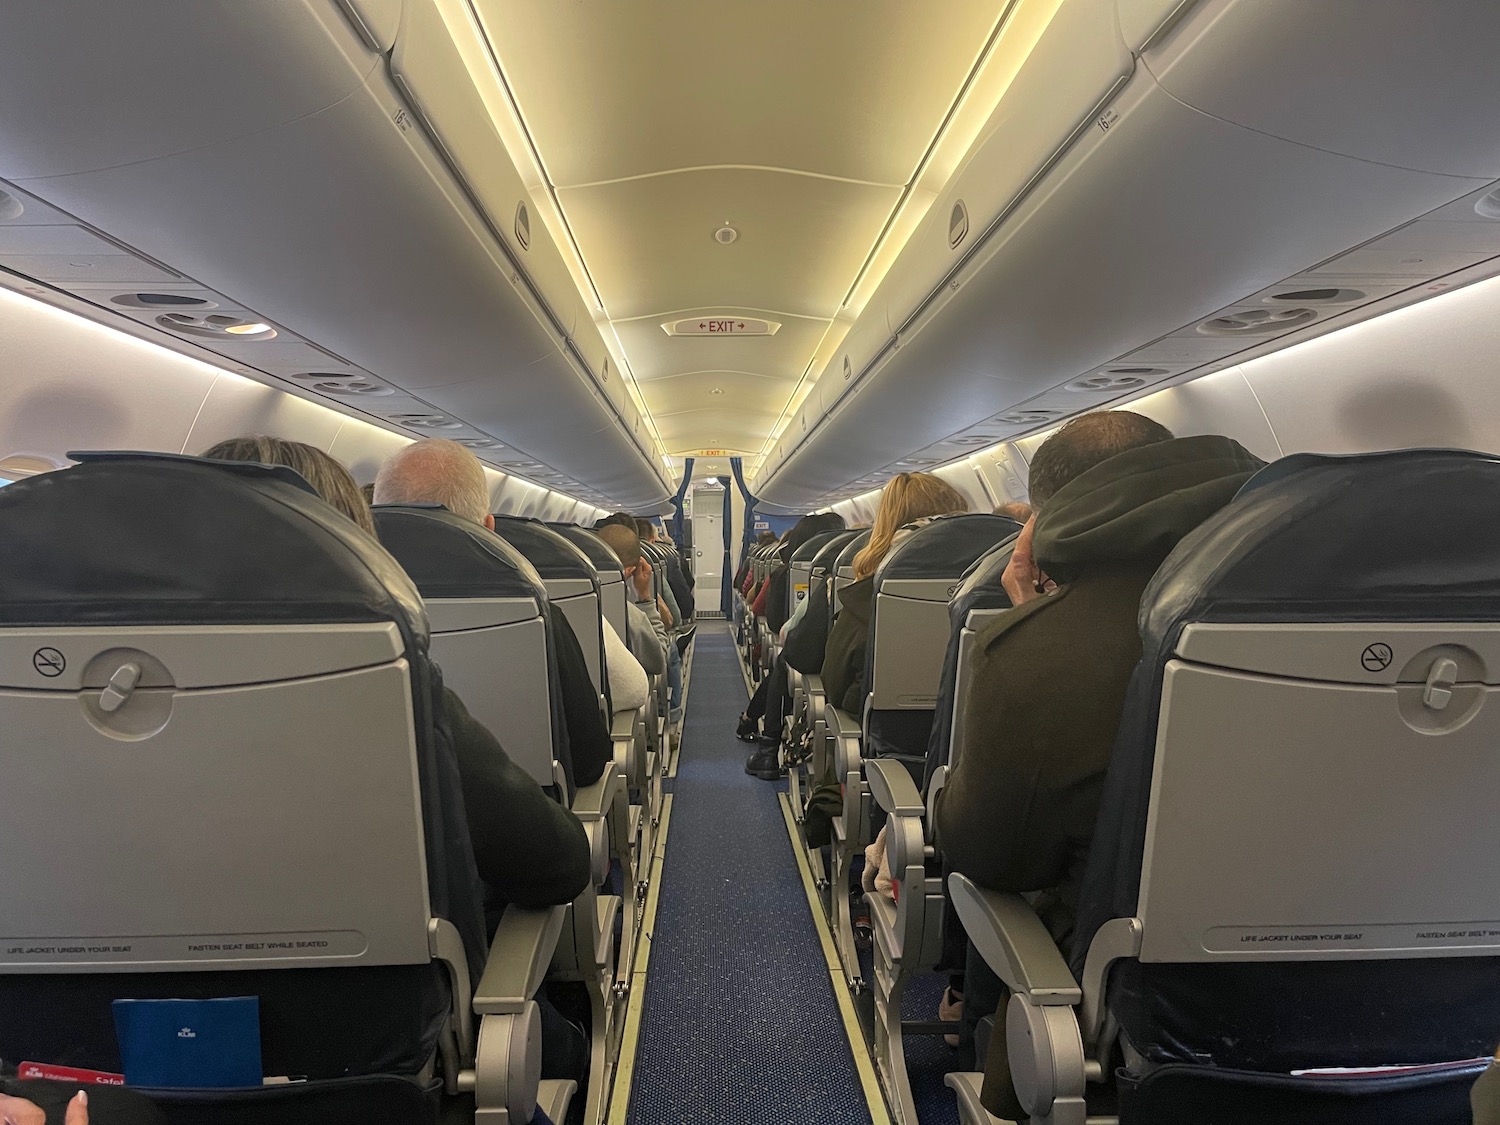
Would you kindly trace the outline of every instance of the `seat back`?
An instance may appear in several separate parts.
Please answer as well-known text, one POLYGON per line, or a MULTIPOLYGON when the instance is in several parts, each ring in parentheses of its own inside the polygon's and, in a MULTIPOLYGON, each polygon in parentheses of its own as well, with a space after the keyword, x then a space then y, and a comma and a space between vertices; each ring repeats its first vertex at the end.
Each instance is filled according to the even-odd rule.
POLYGON ((1177 547, 1148 587, 1141 608, 1143 659, 1132 681, 1108 777, 1080 908, 1081 939, 1097 938, 1090 974, 1119 958, 1109 975, 1110 1006, 1134 1048, 1152 1064, 1179 1062, 1278 1074, 1298 1068, 1444 1062, 1487 1054, 1494 1048, 1500 999, 1500 861, 1491 821, 1500 763, 1500 524, 1475 514, 1500 510, 1500 461, 1454 451, 1405 451, 1348 458, 1296 456, 1263 470, 1235 501, 1177 547))
POLYGON ((595 568, 604 616, 622 640, 627 639, 627 588, 622 566, 617 555, 598 535, 578 525, 551 524, 552 529, 567 538, 586 555, 595 568))
POLYGON ((598 572, 587 554, 571 540, 537 520, 497 515, 495 531, 531 563, 543 581, 549 601, 563 612, 579 641, 596 693, 603 696, 606 691, 603 627, 603 605, 598 572))
POLYGON ((828 531, 810 537, 793 553, 788 570, 789 594, 788 611, 794 613, 798 605, 807 597, 810 586, 813 563, 821 551, 832 541, 846 532, 840 531, 828 531))
POLYGON ((550 650, 544 584, 534 568, 510 545, 483 527, 438 508, 388 505, 374 508, 377 535, 415 582, 426 606, 431 631, 430 654, 443 670, 445 684, 459 695, 475 719, 493 733, 510 757, 544 787, 555 783, 561 755, 556 740, 561 729, 550 650))
POLYGON ((456 766, 441 714, 440 681, 427 656, 428 625, 417 590, 389 553, 286 470, 152 455, 108 455, 0 491, 0 671, 0 855, 0 1057, 120 1070, 110 1004, 116 998, 259 996, 265 1072, 323 1078, 392 1072, 415 1076, 429 1065, 452 1004, 450 970, 433 959, 433 935, 450 923, 464 943, 451 979, 483 962, 483 917, 456 766))
POLYGON ((923 770, 951 628, 948 607, 964 573, 982 555, 1019 532, 1019 525, 1006 517, 977 513, 933 517, 892 547, 874 577, 875 590, 866 661, 865 756, 899 757, 923 770))
POLYGON ((846 541, 834 562, 832 570, 833 584, 830 600, 830 612, 835 615, 840 607, 840 595, 844 587, 853 582, 853 562, 856 555, 868 544, 871 534, 870 528, 855 532, 853 537, 846 541))
POLYGON ((990 620, 1012 605, 1001 583, 1001 578, 1013 552, 1017 537, 1009 536, 976 560, 962 578, 949 606, 949 636, 928 745, 924 792, 928 792, 935 773, 941 767, 951 767, 954 749, 962 732, 962 710, 957 703, 967 695, 975 634, 990 620))

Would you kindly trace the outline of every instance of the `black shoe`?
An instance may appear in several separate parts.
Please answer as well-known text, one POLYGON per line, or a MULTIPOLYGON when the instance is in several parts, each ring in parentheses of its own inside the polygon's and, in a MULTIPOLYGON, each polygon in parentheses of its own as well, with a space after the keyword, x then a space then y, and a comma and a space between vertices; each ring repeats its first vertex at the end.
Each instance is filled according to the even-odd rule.
POLYGON ((742 714, 739 718, 735 736, 740 740, 753 743, 759 741, 759 724, 757 720, 752 719, 746 714, 742 714))
POLYGON ((748 758, 745 767, 746 773, 759 779, 770 781, 778 780, 785 774, 779 763, 779 748, 775 746, 764 747, 748 758))

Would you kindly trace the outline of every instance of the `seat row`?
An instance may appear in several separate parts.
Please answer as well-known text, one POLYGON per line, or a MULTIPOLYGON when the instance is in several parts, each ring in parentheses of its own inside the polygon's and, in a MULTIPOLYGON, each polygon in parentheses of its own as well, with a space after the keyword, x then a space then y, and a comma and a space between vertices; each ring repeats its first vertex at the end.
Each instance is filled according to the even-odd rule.
MULTIPOLYGON (((990 716, 992 682, 974 679, 1015 610, 1003 582, 1021 527, 1000 516, 959 515, 930 520, 896 543, 877 570, 861 710, 851 713, 825 698, 820 677, 791 671, 792 710, 783 741, 791 795, 849 987, 874 999, 873 1055, 897 1121, 918 1125, 903 1036, 951 1031, 954 1025, 906 1018, 905 994, 916 976, 964 966, 953 950, 966 942, 1001 982, 1001 1008, 977 1030, 980 1073, 949 1074, 965 1125, 995 1125, 980 1093, 1003 1074, 1026 1120, 1037 1123, 1311 1120, 1335 1122, 1466 1122, 1468 1090, 1500 1033, 1500 923, 1488 794, 1500 774, 1494 688, 1500 664, 1500 540, 1471 516, 1500 502, 1500 461, 1472 453, 1414 450, 1341 458, 1294 455, 1263 469, 1154 567, 1139 605, 1140 658, 1125 693, 1071 930, 1060 934, 1043 886, 1016 875, 1003 890, 959 872, 934 826, 949 778, 965 769, 960 750, 1013 735, 965 728, 990 716), (837 778, 838 807, 827 842, 813 837, 819 776, 837 778), (860 892, 854 878, 881 830, 888 891, 860 892), (869 911, 869 953, 860 942, 859 905, 869 911)), ((867 532, 845 531, 805 544, 784 570, 793 587, 828 582, 833 613, 867 532)), ((1018 831, 996 811, 995 834, 1018 831)), ((1081 637, 1076 661, 1094 660, 1081 637)))
POLYGON ((261 1072, 289 1080, 260 1088, 151 1090, 172 1121, 434 1121, 445 1103, 472 1096, 477 1121, 564 1120, 576 1083, 542 1076, 542 981, 573 982, 588 997, 587 1123, 603 1121, 618 1053, 666 767, 665 683, 655 684, 644 709, 611 708, 603 622, 626 636, 626 590, 619 558, 588 530, 497 516, 496 533, 435 506, 389 505, 374 510, 379 543, 335 512, 286 468, 115 453, 15 485, 0 494, 0 713, 7 731, 0 801, 0 1057, 117 1072, 123 1063, 115 1026, 122 1001, 253 997, 259 1009, 261 1072), (512 762, 570 806, 588 837, 593 869, 584 892, 565 906, 526 910, 513 904, 488 922, 465 817, 479 811, 454 755, 455 717, 443 708, 445 684, 497 738, 512 762), (579 786, 566 774, 566 715, 557 675, 561 621, 576 635, 615 754, 597 782, 579 786))

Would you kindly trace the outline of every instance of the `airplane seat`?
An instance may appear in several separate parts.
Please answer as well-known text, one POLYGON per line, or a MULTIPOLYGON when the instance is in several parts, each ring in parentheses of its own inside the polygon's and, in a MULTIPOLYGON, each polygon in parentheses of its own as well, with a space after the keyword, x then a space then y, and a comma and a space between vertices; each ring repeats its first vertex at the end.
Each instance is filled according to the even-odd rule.
MULTIPOLYGON (((16 483, 0 494, 0 713, 8 737, 0 743, 0 902, 0 1057, 119 1072, 126 1068, 116 1035, 115 1000, 257 998, 259 1074, 247 1039, 242 1088, 147 1090, 174 1121, 320 1122, 356 1118, 378 1103, 382 1121, 435 1122, 443 1093, 480 1084, 479 1106, 498 1120, 522 1120, 570 1084, 538 1085, 536 1008, 529 1001, 486 1015, 473 982, 503 983, 548 957, 541 912, 506 912, 489 958, 479 880, 469 841, 457 763, 441 705, 441 675, 428 656, 428 621, 416 588, 390 555, 283 468, 147 454, 76 454, 80 466, 16 483), (260 1075, 308 1080, 262 1088, 260 1075)), ((163 1048, 150 1037, 131 1054, 163 1048)))
MULTIPOLYGON (((982 890, 955 875, 953 897, 973 943, 1014 993, 1003 1019, 1017 1091, 1033 1122, 1084 1122, 1086 1084, 1115 1078, 1121 1122, 1149 1125, 1172 1120, 1467 1123, 1469 1088, 1500 1036, 1500 872, 1492 828, 1500 730, 1500 524, 1475 515, 1500 510, 1500 460, 1449 450, 1411 450, 1349 457, 1297 455, 1271 465, 1250 481, 1236 500, 1177 546, 1144 593, 1140 618, 1144 654, 1127 694, 1079 902, 1072 949, 1060 950, 1025 897, 982 890)), ((979 1076, 950 1076, 965 1105, 979 1076)))
POLYGON ((551 528, 568 539, 579 548, 594 566, 599 584, 604 617, 623 641, 628 637, 626 580, 618 557, 606 543, 590 530, 576 525, 551 524, 551 528))
POLYGON ((964 513, 928 518, 892 547, 875 573, 873 607, 866 658, 863 721, 830 705, 837 775, 843 782, 843 810, 835 823, 830 891, 835 933, 850 983, 863 984, 847 901, 852 865, 888 816, 886 848, 891 873, 899 888, 895 901, 879 893, 867 895, 874 939, 875 1060, 886 1080, 899 1122, 915 1125, 916 1111, 905 1062, 902 1014, 906 987, 916 974, 933 970, 942 957, 942 902, 941 873, 928 871, 928 847, 922 821, 924 806, 915 786, 923 776, 945 655, 951 633, 949 603, 970 567, 1002 542, 1013 541, 1021 526, 1009 518, 985 513, 964 513))
POLYGON ((569 539, 535 519, 496 514, 494 531, 531 563, 543 580, 550 603, 562 611, 573 630, 583 651, 595 692, 604 700, 608 695, 602 623, 604 609, 597 570, 587 555, 569 539))

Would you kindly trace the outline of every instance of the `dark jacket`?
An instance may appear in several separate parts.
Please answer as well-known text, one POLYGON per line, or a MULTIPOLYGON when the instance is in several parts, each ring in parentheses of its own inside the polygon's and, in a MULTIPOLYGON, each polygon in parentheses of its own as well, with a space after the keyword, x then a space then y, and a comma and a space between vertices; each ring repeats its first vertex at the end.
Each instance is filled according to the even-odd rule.
POLYGON ((695 600, 692 583, 687 576, 681 559, 676 554, 669 554, 665 565, 666 579, 680 612, 681 617, 680 626, 692 622, 695 612, 695 600))
POLYGON ((549 604, 549 617, 559 678, 559 688, 566 729, 566 756, 561 759, 571 787, 585 787, 597 781, 613 758, 613 749, 583 650, 563 611, 549 604))
POLYGON ((490 731, 471 716, 458 696, 445 688, 443 698, 457 756, 471 841, 480 877, 496 897, 525 908, 566 904, 582 893, 591 876, 591 851, 582 825, 570 811, 549 797, 532 777, 513 763, 490 731))
POLYGON ((1067 942, 1100 797, 1129 677, 1141 654, 1137 617, 1141 595, 1156 569, 1181 539, 1231 499, 1262 462, 1228 438, 1205 436, 1170 440, 1119 454, 1074 479, 1056 493, 1037 518, 1034 549, 1039 566, 1060 585, 1056 591, 1001 615, 977 636, 961 745, 935 814, 938 839, 949 865, 987 888, 1040 893, 1034 903, 1056 939, 1067 942))
MULTIPOLYGON (((827 700, 837 707, 860 719, 867 687, 864 682, 869 631, 873 612, 874 580, 872 575, 846 585, 840 594, 840 608, 829 631, 821 673, 827 700)), ((807 612, 811 614, 815 607, 810 606, 807 612)))

